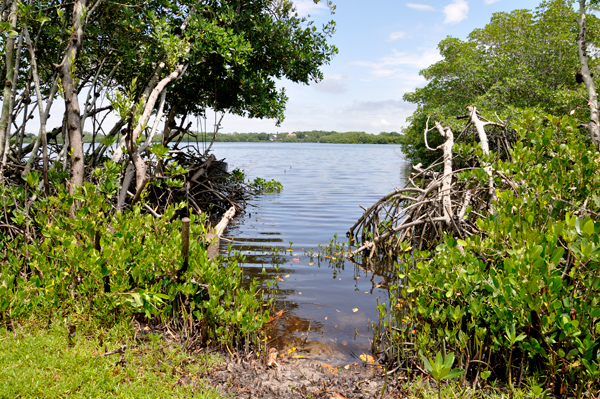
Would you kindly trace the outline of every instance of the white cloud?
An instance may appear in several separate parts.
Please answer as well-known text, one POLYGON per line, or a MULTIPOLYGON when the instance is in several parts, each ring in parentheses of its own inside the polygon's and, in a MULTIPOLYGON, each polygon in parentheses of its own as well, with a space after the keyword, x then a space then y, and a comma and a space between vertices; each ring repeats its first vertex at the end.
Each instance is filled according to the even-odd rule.
POLYGON ((372 76, 377 78, 384 77, 389 78, 391 77, 403 80, 415 85, 423 83, 424 79, 415 73, 405 73, 399 66, 406 66, 418 69, 422 69, 442 59, 437 49, 429 49, 420 54, 411 54, 394 50, 391 55, 380 58, 377 62, 365 61, 361 61, 355 62, 356 65, 365 66, 371 68, 372 76))
POLYGON ((398 31, 396 32, 394 32, 390 33, 388 40, 391 41, 393 41, 399 39, 404 38, 406 34, 406 32, 398 31))
POLYGON ((327 78, 317 84, 313 84, 314 89, 318 91, 330 93, 337 93, 335 94, 343 93, 347 91, 347 87, 337 79, 327 79, 327 78))
POLYGON ((460 22, 467 18, 469 10, 468 3, 464 0, 453 0, 453 2, 448 5, 444 8, 444 12, 446 16, 444 23, 447 24, 455 24, 460 22))
POLYGON ((381 128, 386 127, 391 125, 392 124, 385 119, 383 118, 379 120, 371 122, 371 126, 372 126, 375 128, 381 128))
POLYGON ((327 6, 322 2, 315 4, 313 0, 295 0, 294 3, 295 6, 299 15, 317 14, 325 10, 327 10, 327 6))
POLYGON ((423 11, 435 11, 435 8, 429 5, 412 3, 406 3, 407 7, 418 10, 423 11))
POLYGON ((341 111, 344 114, 358 114, 356 113, 374 114, 384 112, 387 114, 398 112, 411 111, 413 106, 401 100, 397 100, 389 99, 391 100, 369 101, 354 101, 350 104, 343 107, 341 111))
MULTIPOLYGON (((222 132, 287 132, 311 130, 364 131, 370 133, 378 133, 382 131, 397 131, 407 124, 406 120, 416 109, 415 105, 396 99, 365 101, 350 100, 346 102, 321 101, 322 96, 315 99, 299 99, 299 96, 291 96, 286 112, 286 118, 281 127, 275 127, 273 120, 250 119, 228 114, 223 121, 224 128, 222 132)), ((391 96, 401 97, 403 91, 399 91, 391 96)), ((298 88, 301 91, 308 89, 303 86, 298 88)))
POLYGON ((499 1, 501 0, 484 0, 484 2, 487 6, 488 5, 492 4, 499 1))

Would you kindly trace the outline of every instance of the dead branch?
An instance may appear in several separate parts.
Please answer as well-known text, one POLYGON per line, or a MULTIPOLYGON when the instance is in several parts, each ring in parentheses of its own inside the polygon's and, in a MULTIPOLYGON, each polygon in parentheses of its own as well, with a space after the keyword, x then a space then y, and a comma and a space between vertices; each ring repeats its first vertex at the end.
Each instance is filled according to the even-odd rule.
MULTIPOLYGON (((385 195, 365 210, 363 214, 349 230, 347 236, 355 239, 358 248, 352 252, 351 257, 361 254, 368 258, 386 254, 397 254, 402 243, 410 243, 414 249, 431 249, 447 234, 464 237, 480 232, 475 223, 477 218, 490 213, 490 203, 495 194, 492 166, 488 159, 456 160, 452 152, 455 140, 451 129, 437 122, 430 128, 428 119, 424 133, 425 137, 432 130, 436 130, 445 140, 443 144, 436 148, 426 147, 432 151, 443 150, 443 159, 426 168, 420 164, 412 166, 415 171, 407 180, 405 187, 393 191, 385 195), (460 173, 476 169, 483 169, 489 177, 487 184, 482 186, 458 177, 460 173), (461 162, 461 169, 454 168, 455 162, 461 162), (463 168, 465 162, 473 164, 463 168), (355 237, 360 234, 360 241, 355 237)), ((465 116, 466 126, 463 133, 468 129, 475 130, 483 153, 489 156, 490 150, 485 126, 489 126, 496 132, 505 126, 495 122, 482 121, 475 107, 469 107, 469 115, 465 116)))

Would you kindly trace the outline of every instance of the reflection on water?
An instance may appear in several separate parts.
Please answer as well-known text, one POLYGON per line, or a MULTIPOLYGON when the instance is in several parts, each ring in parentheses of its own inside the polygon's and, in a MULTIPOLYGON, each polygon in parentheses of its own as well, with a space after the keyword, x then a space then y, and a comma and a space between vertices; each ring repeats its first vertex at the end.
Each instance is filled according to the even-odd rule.
MULTIPOLYGON (((345 238, 345 233, 362 213, 359 205, 368 206, 383 195, 404 184, 409 165, 397 153, 399 147, 387 145, 356 145, 297 143, 215 143, 215 154, 218 159, 226 158, 231 170, 237 167, 245 168, 250 178, 259 177, 279 180, 284 186, 282 193, 265 195, 254 200, 246 215, 232 221, 225 237, 232 241, 222 241, 222 252, 230 245, 245 255, 244 267, 247 278, 256 277, 265 282, 275 277, 276 285, 271 292, 275 295, 278 308, 284 310, 274 323, 269 333, 278 349, 298 348, 326 361, 342 363, 351 360, 351 353, 360 354, 370 351, 371 332, 368 328, 369 322, 377 320, 376 302, 387 303, 391 266, 377 267, 356 264, 345 259, 340 251, 318 257, 319 245, 328 245, 336 234, 345 238)), ((344 244, 339 237, 336 243, 344 244)))

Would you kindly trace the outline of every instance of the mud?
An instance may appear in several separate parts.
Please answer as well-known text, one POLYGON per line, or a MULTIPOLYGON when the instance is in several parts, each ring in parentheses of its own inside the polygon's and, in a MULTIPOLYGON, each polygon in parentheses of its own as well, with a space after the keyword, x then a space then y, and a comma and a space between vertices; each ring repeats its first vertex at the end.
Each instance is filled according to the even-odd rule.
POLYGON ((339 399, 348 398, 395 398, 406 397, 395 390, 394 378, 388 378, 387 386, 382 370, 378 366, 360 361, 345 365, 334 366, 300 355, 281 354, 272 348, 269 355, 258 358, 253 354, 245 355, 234 355, 217 368, 211 370, 207 376, 209 385, 216 387, 223 393, 240 399, 259 398, 315 398, 339 399))

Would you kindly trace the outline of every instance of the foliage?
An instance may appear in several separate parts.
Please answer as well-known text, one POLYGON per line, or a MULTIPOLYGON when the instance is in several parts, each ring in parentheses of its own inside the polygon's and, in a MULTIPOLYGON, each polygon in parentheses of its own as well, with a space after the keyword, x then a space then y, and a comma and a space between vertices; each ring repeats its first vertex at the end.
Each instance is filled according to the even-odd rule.
MULTIPOLYGON (((275 193, 279 193, 283 189, 283 185, 278 181, 274 179, 268 180, 258 177, 256 177, 253 181, 249 179, 247 185, 252 190, 254 194, 275 193)), ((248 175, 242 170, 236 167, 229 175, 230 180, 235 184, 243 184, 248 175)))
POLYGON ((250 184, 251 187, 255 189, 257 193, 279 193, 283 189, 283 185, 279 182, 273 179, 269 181, 263 178, 257 177, 250 184))
MULTIPOLYGON (((174 217, 183 204, 169 207, 160 219, 143 213, 139 204, 128 212, 111 215, 111 205, 105 196, 116 189, 114 179, 107 178, 94 185, 86 183, 81 191, 72 196, 61 190, 54 196, 40 199, 29 209, 18 204, 26 204, 27 192, 15 186, 3 196, 2 219, 8 218, 25 231, 41 232, 41 236, 20 235, 12 239, 5 230, 0 231, 0 239, 4 249, 0 281, 0 318, 5 322, 38 314, 85 315, 110 325, 132 316, 166 322, 179 318, 199 320, 209 333, 205 338, 217 343, 232 345, 243 339, 254 338, 269 316, 263 309, 255 281, 246 287, 242 286, 242 271, 233 256, 225 261, 208 259, 203 216, 190 215, 190 233, 189 264, 186 271, 182 270, 183 260, 181 256, 181 221, 174 217), (80 205, 72 216, 70 209, 76 200, 80 205)), ((29 187, 37 187, 36 174, 29 173, 29 187)))
POLYGON ((450 382, 446 384, 442 384, 440 390, 434 389, 428 378, 422 378, 418 377, 413 380, 402 382, 398 385, 398 392, 409 398, 430 399, 440 398, 447 399, 454 399, 458 398, 465 399, 504 399, 508 398, 519 399, 545 399, 553 397, 537 385, 535 381, 531 381, 525 389, 515 389, 508 393, 500 386, 488 386, 484 389, 477 389, 470 387, 465 387, 456 382, 450 382))
MULTIPOLYGON (((436 155, 426 150, 423 135, 427 118, 447 121, 456 131, 462 122, 456 120, 456 116, 464 114, 466 105, 489 111, 488 119, 495 119, 495 114, 506 120, 518 119, 523 109, 533 108, 555 115, 565 115, 572 111, 583 121, 587 121, 586 109, 587 105, 585 86, 576 84, 575 73, 580 69, 576 40, 578 28, 574 21, 577 15, 569 3, 561 0, 550 0, 542 3, 537 9, 495 13, 487 25, 470 33, 466 41, 449 37, 440 42, 438 46, 443 59, 419 72, 429 82, 425 86, 405 95, 404 100, 415 104, 419 107, 408 120, 409 124, 403 131, 403 153, 414 161, 429 164, 436 155)), ((598 46, 598 20, 591 14, 588 18, 588 35, 589 47, 598 46)), ((441 144, 441 137, 430 141, 430 146, 434 147, 441 144)), ((596 54, 590 52, 591 65, 596 64, 596 54)))
MULTIPOLYGON (((600 160, 597 153, 579 130, 575 118, 544 116, 529 112, 517 124, 518 140, 511 151, 511 160, 496 162, 498 198, 490 215, 480 217, 477 224, 482 234, 457 239, 447 235, 433 253, 408 251, 402 254, 398 276, 388 310, 381 304, 382 321, 377 332, 390 362, 414 355, 414 350, 429 354, 445 347, 459 354, 458 363, 472 379, 492 378, 520 385, 523 378, 535 378, 558 394, 596 392, 600 384, 600 280, 599 276, 600 254, 600 196, 600 160), (405 342, 413 343, 414 347, 403 346, 405 342)), ((465 172, 461 177, 468 180, 473 173, 465 172)))
POLYGON ((440 351, 436 355, 435 360, 427 358, 426 356, 421 355, 426 370, 433 378, 437 382, 438 390, 438 399, 441 399, 441 380, 451 380, 463 374, 465 370, 459 369, 451 369, 455 359, 453 353, 448 354, 447 356, 443 356, 440 351))
MULTIPOLYGON (((206 116, 207 108, 222 116, 227 112, 248 117, 273 119, 278 125, 283 119, 288 95, 275 83, 280 79, 306 84, 323 80, 322 66, 328 64, 338 49, 328 42, 336 29, 332 20, 319 27, 308 17, 300 17, 292 0, 215 1, 167 0, 149 0, 141 7, 139 1, 87 3, 83 0, 66 3, 54 0, 44 0, 27 4, 14 0, 3 2, 4 12, 12 6, 18 9, 8 33, 4 19, 0 31, 0 53, 8 58, 2 65, 20 65, 17 73, 5 76, 10 71, 0 70, 0 77, 8 82, 2 95, 5 109, 0 124, 9 128, 0 130, 0 143, 13 143, 3 158, 2 175, 18 185, 26 162, 26 169, 47 170, 47 159, 64 159, 62 169, 70 169, 73 186, 79 187, 91 170, 109 158, 118 163, 123 171, 117 209, 122 210, 142 197, 161 209, 180 198, 171 191, 173 180, 163 185, 164 171, 186 172, 206 161, 205 153, 157 159, 141 140, 162 130, 161 143, 165 148, 174 142, 173 153, 192 124, 182 125, 191 117, 206 116), (55 95, 66 97, 65 112, 69 120, 57 127, 44 125, 55 95), (40 132, 33 143, 25 135, 36 111, 40 111, 40 132), (25 44, 13 56, 6 48, 15 38, 14 32, 25 44), (93 143, 84 154, 82 141, 93 143), (40 145, 46 130, 49 143, 40 145), (136 187, 132 198, 127 193, 132 185, 136 187), (12 125, 8 123, 8 114, 15 115, 12 125), (184 166, 182 157, 194 158, 184 166), (84 137, 83 130, 86 126, 92 131, 84 137), (18 98, 11 110, 10 98, 18 98), (116 121, 112 128, 106 123, 116 121)), ((190 182, 186 195, 197 211, 220 206, 219 199, 233 203, 234 194, 216 195, 228 188, 211 189, 197 202, 199 187, 208 176, 200 174, 190 182)), ((330 1, 324 1, 331 12, 336 8, 330 1)), ((219 132, 220 122, 215 119, 214 132, 219 132)))
MULTIPOLYGON (((132 82, 138 81, 132 101, 139 101, 146 81, 151 77, 160 61, 165 63, 163 76, 173 71, 179 63, 184 62, 190 65, 186 74, 174 84, 172 92, 167 99, 167 109, 173 109, 176 115, 203 115, 207 107, 252 117, 282 119, 287 99, 285 92, 276 88, 275 80, 284 77, 292 81, 304 83, 321 80, 323 76, 319 68, 330 61, 338 49, 326 42, 336 29, 332 20, 319 29, 309 19, 298 16, 291 1, 260 0, 241 3, 234 1, 209 1, 201 3, 185 0, 153 1, 139 7, 136 1, 98 3, 87 16, 82 47, 74 74, 86 86, 95 86, 93 90, 110 92, 129 91, 132 82), (95 82, 105 82, 106 88, 95 82), (180 29, 186 20, 185 30, 180 29)), ((62 57, 71 33, 69 18, 73 4, 48 0, 21 7, 19 17, 19 30, 22 23, 28 23, 34 35, 39 35, 40 48, 36 49, 36 56, 41 75, 42 91, 47 94, 52 84, 55 62, 62 57)), ((21 64, 23 78, 28 73, 30 62, 26 57, 21 64)), ((0 41, 0 46, 3 50, 5 41, 0 41)), ((19 81, 19 87, 24 87, 24 81, 19 81)))
POLYGON ((0 361, 3 366, 0 370, 0 397, 70 397, 161 398, 166 396, 175 398, 196 397, 216 399, 223 397, 207 385, 200 375, 217 360, 214 356, 199 359, 189 356, 179 349, 163 341, 159 335, 149 335, 146 342, 135 341, 130 326, 118 325, 109 330, 84 331, 82 326, 78 326, 77 333, 74 338, 69 338, 67 326, 62 322, 57 322, 48 327, 28 325, 13 331, 0 329, 0 361), (97 357, 107 349, 119 348, 123 343, 128 347, 123 356, 127 366, 116 365, 120 355, 97 357), (188 383, 180 384, 182 378, 186 379, 188 383))

